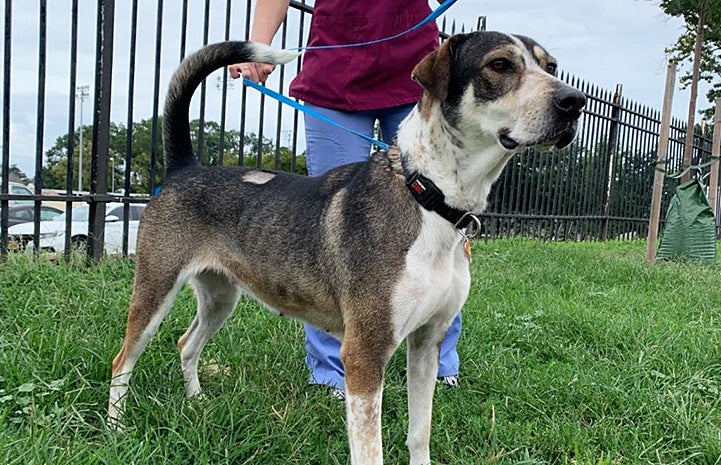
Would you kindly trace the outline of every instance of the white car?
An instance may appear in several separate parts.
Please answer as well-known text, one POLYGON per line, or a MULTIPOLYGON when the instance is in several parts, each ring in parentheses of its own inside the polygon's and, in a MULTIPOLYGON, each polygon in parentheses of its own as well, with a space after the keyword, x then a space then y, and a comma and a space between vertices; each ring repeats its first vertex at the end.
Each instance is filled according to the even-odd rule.
MULTIPOLYGON (((106 209, 105 238, 105 254, 122 254, 124 207, 123 203, 108 203, 106 209)), ((65 236, 66 212, 51 221, 40 222, 40 249, 51 252, 60 253, 65 250, 65 236)), ((88 231, 89 205, 74 207, 72 211, 71 234, 71 244, 77 247, 83 246, 87 241, 88 231)), ((33 247, 34 222, 17 224, 8 229, 9 239, 9 249, 14 250, 33 247)), ((144 204, 129 204, 129 219, 128 254, 135 254, 139 221, 145 206, 144 204)))
MULTIPOLYGON (((33 191, 23 184, 16 182, 10 181, 8 186, 9 194, 18 195, 34 195, 33 191)), ((9 203, 10 206, 15 205, 29 204, 33 204, 33 200, 10 200, 9 203)))

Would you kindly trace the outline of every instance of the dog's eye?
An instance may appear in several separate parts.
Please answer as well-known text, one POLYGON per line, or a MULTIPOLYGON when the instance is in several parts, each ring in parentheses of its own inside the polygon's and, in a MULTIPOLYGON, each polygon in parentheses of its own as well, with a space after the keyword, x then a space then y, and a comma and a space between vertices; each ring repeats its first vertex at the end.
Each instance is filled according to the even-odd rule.
POLYGON ((557 64, 553 63, 548 63, 546 66, 546 71, 550 74, 555 76, 557 71, 557 64))
POLYGON ((505 73, 513 71, 513 66, 511 62, 504 58, 500 58, 494 60, 490 62, 490 66, 493 71, 500 73, 505 73))

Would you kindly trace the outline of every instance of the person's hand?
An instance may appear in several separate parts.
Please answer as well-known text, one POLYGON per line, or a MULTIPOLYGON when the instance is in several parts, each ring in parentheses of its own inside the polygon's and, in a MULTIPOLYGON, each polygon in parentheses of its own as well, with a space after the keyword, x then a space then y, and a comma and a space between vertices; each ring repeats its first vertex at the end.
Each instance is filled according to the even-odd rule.
POLYGON ((275 65, 260 63, 246 62, 248 63, 240 63, 229 66, 229 70, 230 76, 234 79, 240 78, 241 76, 257 83, 265 83, 269 75, 273 72, 275 65))

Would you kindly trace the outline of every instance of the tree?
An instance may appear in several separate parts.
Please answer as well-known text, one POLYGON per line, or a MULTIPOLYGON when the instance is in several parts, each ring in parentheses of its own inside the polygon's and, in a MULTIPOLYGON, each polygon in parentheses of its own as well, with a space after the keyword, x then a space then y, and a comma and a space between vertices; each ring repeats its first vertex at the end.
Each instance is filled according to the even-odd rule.
MULTIPOLYGON (((59 189, 63 190, 67 188, 67 175, 68 155, 67 151, 69 136, 66 134, 57 138, 55 144, 45 152, 46 162, 41 171, 44 188, 59 189)), ((92 143, 92 126, 83 125, 83 151, 82 178, 83 182, 82 190, 88 191, 90 183, 92 143)), ((116 168, 117 177, 117 168, 123 164, 121 155, 125 151, 117 146, 117 140, 124 136, 124 126, 111 123, 109 128, 111 141, 110 156, 116 168)), ((79 159, 78 155, 80 142, 78 129, 74 136, 73 177, 72 189, 77 189, 79 159)), ((113 173, 109 173, 109 180, 111 180, 113 173)))
POLYGON ((9 168, 9 180, 15 182, 20 182, 27 185, 32 181, 16 164, 12 164, 9 168))
MULTIPOLYGON (((713 105, 716 99, 721 96, 721 40, 709 40, 710 32, 704 32, 705 41, 701 49, 701 56, 699 64, 699 81, 703 81, 712 85, 706 95, 707 100, 712 104, 700 112, 706 120, 710 120, 713 115, 714 109, 713 105)), ((682 63, 690 61, 695 48, 695 35, 687 32, 678 39, 674 46, 666 49, 666 51, 671 57, 671 61, 678 63, 682 63)), ((692 72, 688 71, 681 75, 679 79, 682 88, 688 88, 692 82, 692 72)))
MULTIPOLYGON (((686 29, 674 45, 665 51, 671 55, 671 60, 681 64, 690 60, 692 64, 691 70, 686 72, 681 78, 681 82, 684 87, 690 86, 690 96, 687 128, 693 128, 699 80, 702 79, 713 84, 711 91, 707 95, 710 102, 714 101, 716 96, 721 94, 721 82, 718 78, 721 74, 721 10, 721 3, 717 0, 662 0, 660 5, 664 12, 670 15, 683 17, 686 29)), ((684 167, 691 165, 691 152, 693 144, 693 130, 688 130, 684 150, 684 167)))

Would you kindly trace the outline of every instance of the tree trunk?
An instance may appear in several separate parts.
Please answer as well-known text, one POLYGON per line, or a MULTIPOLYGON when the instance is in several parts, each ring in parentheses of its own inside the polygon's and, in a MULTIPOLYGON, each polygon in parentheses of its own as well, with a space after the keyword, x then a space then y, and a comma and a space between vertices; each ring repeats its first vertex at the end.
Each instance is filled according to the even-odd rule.
MULTIPOLYGON (((690 94, 687 130, 684 147, 683 168, 685 169, 691 165, 692 157, 692 151, 694 138, 695 112, 698 90, 699 72, 703 40, 703 32, 705 20, 705 9, 703 6, 699 12, 698 22, 696 29, 696 36, 692 74, 692 78, 690 94)), ((682 181, 690 180, 690 171, 683 175, 682 181)))

